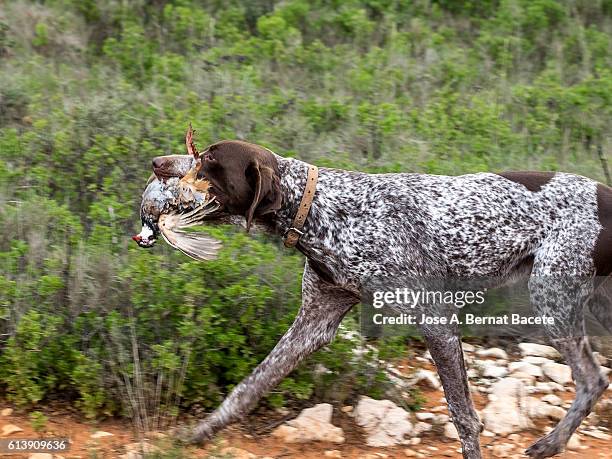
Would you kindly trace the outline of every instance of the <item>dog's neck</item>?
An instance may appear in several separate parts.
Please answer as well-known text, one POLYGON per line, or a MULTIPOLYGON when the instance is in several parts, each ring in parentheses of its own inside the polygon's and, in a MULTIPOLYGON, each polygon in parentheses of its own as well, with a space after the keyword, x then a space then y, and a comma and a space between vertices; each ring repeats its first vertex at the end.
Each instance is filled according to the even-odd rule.
MULTIPOLYGON (((310 211, 303 228, 303 234, 295 247, 306 256, 313 265, 318 265, 321 269, 330 270, 330 275, 336 281, 342 282, 340 267, 337 262, 342 255, 333 250, 340 244, 333 244, 334 238, 338 235, 339 216, 348 212, 341 210, 353 207, 352 198, 342 190, 342 179, 337 183, 332 169, 320 168, 319 173, 319 179, 310 211)), ((277 156, 283 202, 282 206, 269 221, 275 234, 282 237, 288 229, 292 227, 300 202, 305 191, 308 173, 309 164, 299 160, 277 156)), ((353 172, 346 172, 346 174, 360 174, 353 172)))
POLYGON ((293 221, 297 213, 300 202, 305 191, 308 169, 309 165, 302 161, 294 159, 277 157, 280 176, 280 184, 283 197, 282 207, 276 213, 274 221, 277 230, 282 234, 293 225, 293 221))

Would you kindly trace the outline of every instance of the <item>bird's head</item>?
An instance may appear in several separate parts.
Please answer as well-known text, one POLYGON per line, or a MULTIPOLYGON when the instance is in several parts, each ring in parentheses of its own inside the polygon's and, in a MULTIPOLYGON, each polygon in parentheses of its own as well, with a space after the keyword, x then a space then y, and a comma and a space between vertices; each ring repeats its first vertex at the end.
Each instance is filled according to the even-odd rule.
POLYGON ((140 247, 144 248, 148 248, 152 247, 155 243, 159 234, 159 229, 157 224, 151 221, 142 219, 142 228, 140 232, 136 235, 132 236, 132 238, 140 247))

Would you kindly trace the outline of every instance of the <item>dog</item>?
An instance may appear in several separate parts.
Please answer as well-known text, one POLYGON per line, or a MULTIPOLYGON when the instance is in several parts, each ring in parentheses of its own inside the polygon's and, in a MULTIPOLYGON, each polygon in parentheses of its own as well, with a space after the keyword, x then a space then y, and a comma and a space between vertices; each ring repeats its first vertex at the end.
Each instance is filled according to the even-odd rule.
MULTIPOLYGON (((213 221, 227 221, 241 217, 249 230, 254 221, 285 239, 286 245, 293 246, 306 256, 302 289, 302 304, 295 321, 260 365, 229 394, 220 406, 194 429, 192 440, 198 442, 209 439, 223 427, 242 418, 307 356, 331 342, 342 319, 358 301, 371 277, 424 276, 497 279, 501 285, 514 276, 528 275, 531 298, 537 311, 561 318, 572 317, 593 294, 594 279, 609 278, 612 271, 612 189, 588 178, 567 173, 535 172, 478 173, 453 177, 412 173, 370 174, 325 168, 317 169, 302 161, 279 156, 264 147, 242 141, 215 142, 195 158, 188 155, 161 156, 153 159, 153 171, 159 178, 181 176, 198 160, 202 162, 198 174, 211 182, 210 192, 219 204, 219 209, 208 217, 213 221)), ((556 428, 525 451, 532 458, 544 458, 559 453, 609 385, 594 358, 581 321, 569 320, 546 329, 552 343, 569 363, 576 386, 576 399, 556 428)), ((472 403, 460 338, 451 327, 430 325, 421 330, 440 377, 454 425, 458 430, 464 458, 481 458, 479 435, 483 427, 472 403)), ((612 331, 612 305, 608 302, 598 308, 601 322, 612 331)))

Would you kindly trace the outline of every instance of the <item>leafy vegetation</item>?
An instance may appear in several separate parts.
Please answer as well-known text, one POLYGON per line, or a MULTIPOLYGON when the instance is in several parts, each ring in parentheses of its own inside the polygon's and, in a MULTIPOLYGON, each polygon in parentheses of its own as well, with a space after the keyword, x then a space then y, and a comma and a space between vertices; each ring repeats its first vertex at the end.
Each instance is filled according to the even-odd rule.
MULTIPOLYGON (((182 141, 187 123, 193 122, 201 146, 223 138, 240 138, 265 145, 279 154, 298 157, 317 164, 376 172, 411 171, 448 174, 505 169, 568 170, 604 180, 598 151, 609 150, 612 86, 611 0, 488 0, 480 2, 445 0, 392 1, 388 0, 230 0, 136 0, 100 2, 89 0, 8 1, 0 4, 0 288, 0 387, 12 400, 27 407, 58 396, 75 402, 88 417, 124 413, 145 429, 177 415, 177 407, 210 409, 268 353, 290 322, 299 305, 300 257, 263 237, 249 237, 233 229, 211 229, 226 245, 218 262, 196 263, 160 245, 152 251, 139 250, 128 238, 138 230, 138 204, 153 156, 184 152, 182 141)), ((300 367, 266 401, 273 406, 314 396, 342 400, 358 392, 381 392, 373 351, 356 360, 352 348, 363 344, 346 334, 300 367), (328 374, 314 371, 319 363, 332 371, 328 374)), ((355 329, 354 316, 345 326, 355 329)))

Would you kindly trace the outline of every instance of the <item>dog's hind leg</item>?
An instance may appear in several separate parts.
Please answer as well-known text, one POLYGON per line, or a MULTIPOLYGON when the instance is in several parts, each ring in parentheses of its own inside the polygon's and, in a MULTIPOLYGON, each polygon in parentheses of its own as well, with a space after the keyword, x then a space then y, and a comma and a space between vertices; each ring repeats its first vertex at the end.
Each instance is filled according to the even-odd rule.
POLYGON ((304 272, 302 288, 302 306, 294 322, 267 357, 262 362, 246 379, 239 383, 219 407, 195 428, 190 440, 197 443, 210 438, 223 427, 240 419, 256 406, 261 397, 274 387, 306 357, 323 346, 331 342, 343 317, 359 299, 356 295, 324 282, 307 264, 304 272))
POLYGON ((462 446, 463 457, 467 459, 481 459, 479 436, 483 428, 480 420, 476 412, 471 398, 460 337, 447 326, 421 328, 422 332, 442 383, 451 416, 459 435, 462 446))
POLYGON ((572 376, 576 386, 576 397, 566 415, 550 433, 540 439, 526 450, 526 454, 534 458, 550 457, 563 451, 567 442, 576 429, 591 411, 599 398, 607 388, 608 382, 601 372, 593 356, 588 338, 584 332, 584 322, 583 309, 592 289, 592 278, 578 276, 540 275, 536 273, 530 280, 530 292, 537 314, 544 314, 554 318, 554 324, 545 326, 552 344, 561 352, 572 371, 572 376))

